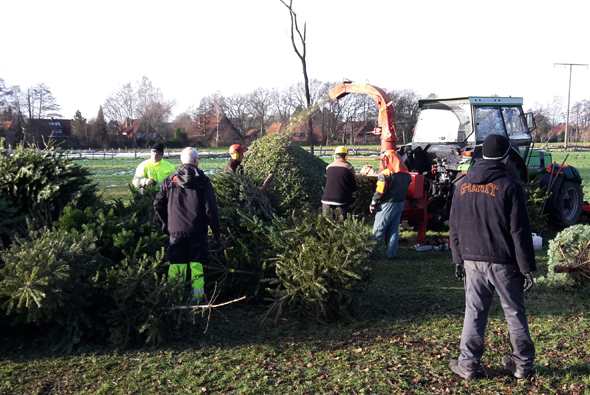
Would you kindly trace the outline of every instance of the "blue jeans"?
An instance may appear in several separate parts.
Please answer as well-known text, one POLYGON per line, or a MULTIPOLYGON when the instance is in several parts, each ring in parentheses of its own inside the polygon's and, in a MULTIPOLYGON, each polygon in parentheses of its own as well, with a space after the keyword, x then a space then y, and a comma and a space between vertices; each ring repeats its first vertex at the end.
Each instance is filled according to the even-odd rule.
POLYGON ((399 231, 399 227, 404 206, 404 202, 382 202, 377 206, 375 220, 373 228, 373 234, 378 240, 377 248, 379 248, 384 238, 387 244, 386 254, 387 258, 392 259, 396 256, 398 247, 399 231))

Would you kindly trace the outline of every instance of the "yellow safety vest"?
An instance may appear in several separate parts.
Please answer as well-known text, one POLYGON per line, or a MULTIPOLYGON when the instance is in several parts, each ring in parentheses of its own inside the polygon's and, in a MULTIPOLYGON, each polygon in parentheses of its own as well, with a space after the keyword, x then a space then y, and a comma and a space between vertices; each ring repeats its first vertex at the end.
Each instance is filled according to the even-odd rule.
POLYGON ((163 159, 156 163, 155 163, 150 160, 146 160, 138 165, 134 178, 135 179, 148 178, 152 179, 161 185, 161 184, 168 175, 172 174, 175 170, 175 166, 168 162, 163 159))

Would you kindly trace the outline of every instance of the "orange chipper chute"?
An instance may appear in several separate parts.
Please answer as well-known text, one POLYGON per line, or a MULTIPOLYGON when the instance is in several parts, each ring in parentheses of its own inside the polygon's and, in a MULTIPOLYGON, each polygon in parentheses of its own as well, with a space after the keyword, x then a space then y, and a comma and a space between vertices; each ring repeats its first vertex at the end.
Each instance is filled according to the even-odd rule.
POLYGON ((381 152, 397 149, 396 144, 397 140, 395 125, 395 114, 392 101, 386 93, 381 89, 371 85, 356 84, 351 82, 346 81, 334 88, 329 93, 330 99, 339 99, 351 93, 358 93, 367 95, 373 98, 379 107, 378 126, 374 132, 381 135, 381 152))

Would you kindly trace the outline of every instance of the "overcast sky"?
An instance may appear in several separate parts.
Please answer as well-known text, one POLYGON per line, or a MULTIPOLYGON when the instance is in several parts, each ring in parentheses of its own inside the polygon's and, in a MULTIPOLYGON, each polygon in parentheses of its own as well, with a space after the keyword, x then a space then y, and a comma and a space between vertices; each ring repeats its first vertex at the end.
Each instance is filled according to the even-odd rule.
MULTIPOLYGON (((287 9, 279 0, 216 0, 118 1, 6 0, 1 4, 0 76, 7 85, 20 85, 23 89, 42 82, 48 85, 60 105, 64 118, 72 118, 78 108, 86 118, 93 118, 106 98, 122 84, 139 81, 145 74, 167 99, 176 99, 175 115, 200 102, 201 98, 219 91, 225 96, 250 93, 258 87, 283 89, 303 80, 301 64, 292 47, 289 34, 290 21, 287 9)), ((552 101, 555 95, 567 101, 569 68, 554 63, 590 63, 589 20, 583 1, 543 1, 521 0, 502 1, 412 0, 292 0, 300 25, 307 24, 307 60, 309 77, 324 81, 340 81, 347 78, 359 83, 369 83, 386 90, 411 89, 424 97, 433 92, 439 97, 479 95, 523 96, 526 108, 552 101)), ((590 99, 590 69, 573 66, 571 101, 590 99)))

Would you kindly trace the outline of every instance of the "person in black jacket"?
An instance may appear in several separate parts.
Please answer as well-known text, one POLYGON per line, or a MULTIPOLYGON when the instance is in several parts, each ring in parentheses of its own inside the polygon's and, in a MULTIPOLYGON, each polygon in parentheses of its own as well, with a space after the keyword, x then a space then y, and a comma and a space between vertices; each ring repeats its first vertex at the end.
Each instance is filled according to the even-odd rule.
POLYGON ((464 279, 466 304, 459 358, 450 361, 450 367, 453 372, 468 380, 478 377, 483 373, 480 364, 484 352, 485 336, 488 314, 494 292, 498 293, 508 326, 512 355, 503 357, 502 363, 516 378, 524 378, 534 373, 535 348, 529 332, 524 302, 524 292, 529 290, 534 282, 533 277, 536 267, 531 228, 523 189, 519 182, 509 176, 505 166, 511 147, 508 139, 504 135, 492 134, 485 138, 482 149, 483 158, 476 161, 462 180, 458 182, 453 194, 450 217, 450 239, 453 261, 456 265, 455 275, 460 279, 464 279))
POLYGON ((337 208, 341 217, 346 219, 350 210, 351 203, 353 202, 352 194, 358 189, 358 182, 356 177, 354 168, 347 160, 348 157, 346 147, 340 146, 335 149, 334 156, 334 162, 328 165, 326 169, 326 186, 322 198, 322 209, 325 214, 328 210, 337 208))
POLYGON ((204 294, 203 264, 207 258, 208 246, 208 226, 216 240, 220 240, 220 228, 218 216, 218 209, 211 181, 198 167, 199 161, 199 155, 196 149, 189 147, 183 150, 181 154, 182 165, 172 174, 165 179, 161 188, 154 201, 153 206, 163 225, 163 232, 170 235, 168 254, 170 265, 168 274, 169 278, 181 276, 192 281, 193 302, 200 300, 204 294))

